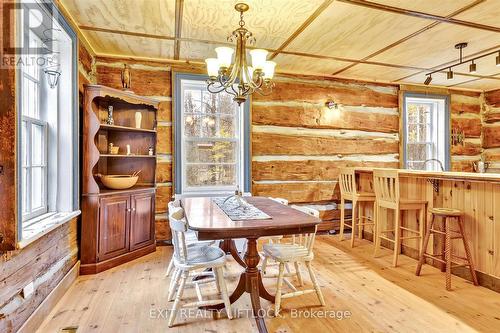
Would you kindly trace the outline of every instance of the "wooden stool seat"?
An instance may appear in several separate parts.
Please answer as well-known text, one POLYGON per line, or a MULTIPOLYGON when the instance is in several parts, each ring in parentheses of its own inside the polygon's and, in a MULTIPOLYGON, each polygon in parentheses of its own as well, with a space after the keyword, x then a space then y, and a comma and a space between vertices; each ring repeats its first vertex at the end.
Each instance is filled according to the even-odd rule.
POLYGON ((345 226, 350 227, 351 229, 351 247, 354 247, 355 230, 357 226, 358 232, 358 238, 362 238, 364 228, 367 224, 373 226, 373 232, 375 233, 376 224, 374 216, 372 217, 362 215, 362 205, 371 204, 375 213, 375 204, 376 198, 374 193, 370 192, 358 191, 358 187, 356 183, 356 177, 354 168, 340 168, 339 182, 341 193, 341 210, 340 233, 340 240, 343 240, 345 226), (348 200, 352 202, 352 217, 350 225, 345 222, 345 201, 348 200))
POLYGON ((420 205, 423 204, 427 204, 427 202, 426 200, 412 199, 400 198, 399 202, 401 206, 402 205, 409 205, 416 204, 420 205))
POLYGON ((441 270, 446 272, 446 280, 445 284, 447 290, 451 290, 451 268, 468 266, 474 285, 478 285, 478 282, 474 267, 470 250, 464 229, 463 218, 463 211, 451 208, 433 208, 428 211, 433 214, 431 221, 425 235, 423 247, 420 256, 415 275, 419 276, 426 257, 439 262, 442 264, 441 270), (442 244, 442 254, 427 253, 427 247, 432 233, 434 241, 436 235, 444 237, 442 244), (452 254, 452 239, 462 239, 466 257, 460 257, 452 254), (442 218, 444 225, 444 230, 438 230, 434 228, 435 217, 442 218), (458 231, 450 229, 453 221, 457 222, 459 229, 458 231))
POLYGON ((458 217, 463 215, 463 213, 462 211, 458 209, 448 208, 433 208, 429 209, 429 212, 435 215, 442 216, 449 216, 458 217))

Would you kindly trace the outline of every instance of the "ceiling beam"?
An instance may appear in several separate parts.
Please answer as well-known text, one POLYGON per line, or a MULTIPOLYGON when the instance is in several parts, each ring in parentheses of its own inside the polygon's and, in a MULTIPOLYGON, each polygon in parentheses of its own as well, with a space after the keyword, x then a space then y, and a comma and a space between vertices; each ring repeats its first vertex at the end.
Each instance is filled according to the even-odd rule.
POLYGON ((108 33, 119 34, 129 36, 148 38, 154 39, 167 40, 175 40, 175 37, 160 35, 144 33, 127 31, 112 29, 103 28, 90 26, 84 26, 82 25, 78 27, 82 30, 83 30, 108 33))
POLYGON ((301 33, 322 13, 325 9, 333 3, 333 0, 325 0, 307 19, 300 27, 296 30, 273 52, 269 58, 271 60, 275 58, 277 54, 278 54, 285 48, 301 33))
POLYGON ((180 49, 180 43, 179 38, 181 37, 182 27, 182 20, 183 14, 184 0, 176 0, 175 3, 175 32, 174 53, 174 59, 177 60, 179 59, 180 49))
POLYGON ((480 78, 476 78, 462 82, 453 84, 451 85, 446 86, 449 87, 454 87, 462 85, 466 83, 477 81, 483 79, 489 79, 500 80, 500 77, 498 77, 500 74, 500 73, 497 73, 492 75, 480 78))
MULTIPOLYGON (((428 25, 409 35, 400 39, 389 45, 363 58, 362 60, 367 60, 380 54, 399 45, 408 40, 421 34, 426 31, 431 29, 436 26, 443 22, 438 21, 434 21, 428 25)), ((476 0, 468 5, 461 8, 446 16, 448 18, 450 18, 466 11, 476 6, 481 3, 485 2, 487 0, 476 0)), ((331 75, 336 75, 341 73, 357 65, 356 64, 352 64, 339 70, 331 75)))
POLYGON ((455 19, 450 17, 446 17, 422 12, 391 6, 369 1, 363 0, 335 0, 337 1, 369 8, 399 14, 415 17, 432 20, 439 21, 445 23, 454 24, 487 31, 500 33, 500 27, 490 26, 472 22, 455 19))

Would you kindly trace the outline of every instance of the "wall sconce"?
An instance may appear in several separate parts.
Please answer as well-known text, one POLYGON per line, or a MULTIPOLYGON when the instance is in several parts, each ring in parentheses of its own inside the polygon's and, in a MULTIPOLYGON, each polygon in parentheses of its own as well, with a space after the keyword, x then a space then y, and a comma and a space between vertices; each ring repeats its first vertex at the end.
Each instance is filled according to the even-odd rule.
POLYGON ((47 76, 48 83, 51 89, 53 89, 58 85, 60 74, 61 76, 61 72, 60 70, 52 69, 44 69, 44 72, 47 76))
POLYGON ((333 110, 338 110, 338 105, 335 101, 331 100, 330 100, 326 102, 325 105, 328 109, 333 110))

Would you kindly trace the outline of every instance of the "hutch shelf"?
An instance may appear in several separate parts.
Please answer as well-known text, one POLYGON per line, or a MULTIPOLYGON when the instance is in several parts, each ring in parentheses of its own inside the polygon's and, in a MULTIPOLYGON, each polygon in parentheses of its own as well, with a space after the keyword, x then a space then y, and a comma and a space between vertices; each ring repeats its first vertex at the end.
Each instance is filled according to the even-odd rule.
POLYGON ((132 93, 99 85, 85 85, 83 111, 83 157, 81 251, 80 274, 94 274, 155 251, 154 214, 155 210, 156 130, 158 104, 157 100, 136 95, 132 93), (139 172, 137 184, 128 189, 118 190, 108 189, 100 182, 99 175, 128 175, 139 172), (119 149, 117 154, 110 153, 110 144, 119 149), (136 113, 140 114, 140 126, 136 127, 136 113), (108 109, 112 107, 112 123, 108 118, 108 109))

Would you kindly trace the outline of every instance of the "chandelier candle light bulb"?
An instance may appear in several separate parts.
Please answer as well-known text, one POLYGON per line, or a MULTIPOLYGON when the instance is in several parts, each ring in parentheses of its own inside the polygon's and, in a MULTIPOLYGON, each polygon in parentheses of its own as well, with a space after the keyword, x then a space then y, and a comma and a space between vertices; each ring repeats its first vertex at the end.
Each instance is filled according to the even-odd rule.
POLYGON ((247 65, 247 44, 252 45, 256 42, 252 34, 245 26, 245 22, 243 19, 243 13, 249 10, 249 5, 242 3, 237 3, 234 8, 240 13, 239 27, 228 37, 228 41, 236 44, 236 48, 224 47, 220 47, 214 48, 218 58, 209 58, 205 60, 209 77, 207 81, 207 90, 212 93, 216 94, 224 91, 233 96, 233 100, 240 104, 246 101, 247 97, 256 92, 266 96, 271 92, 274 85, 272 81, 276 64, 271 61, 266 61, 268 51, 263 49, 253 49, 249 52, 252 62, 252 66, 247 65), (234 64, 233 61, 233 53, 234 55, 234 64))

